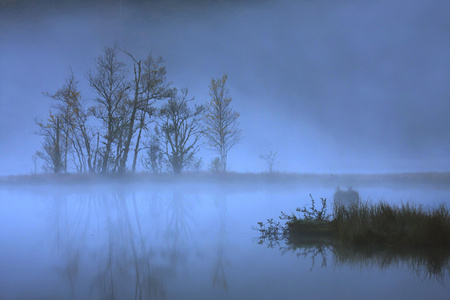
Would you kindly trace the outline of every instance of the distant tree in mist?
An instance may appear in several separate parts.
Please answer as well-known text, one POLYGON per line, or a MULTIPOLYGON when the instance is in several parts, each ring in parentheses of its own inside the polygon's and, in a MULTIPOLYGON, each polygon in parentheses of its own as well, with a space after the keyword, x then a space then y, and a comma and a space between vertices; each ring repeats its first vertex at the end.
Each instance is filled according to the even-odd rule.
POLYGON ((63 123, 61 127, 64 134, 64 145, 67 150, 65 153, 64 164, 67 172, 68 159, 72 161, 78 172, 93 172, 93 164, 94 150, 92 145, 92 141, 94 137, 93 129, 88 123, 88 113, 85 99, 81 98, 77 85, 78 83, 75 79, 72 69, 70 69, 70 74, 62 88, 53 94, 44 93, 55 101, 53 107, 57 109, 60 120, 63 123))
POLYGON ((160 144, 162 152, 173 169, 174 174, 178 174, 186 167, 190 166, 196 162, 195 154, 199 151, 199 140, 201 132, 200 120, 203 110, 203 106, 196 106, 192 108, 188 105, 193 99, 187 99, 187 89, 183 89, 180 95, 173 95, 171 99, 166 104, 162 106, 159 112, 159 120, 158 125, 161 132, 160 144))
POLYGON ((64 168, 64 163, 62 159, 63 155, 65 149, 62 149, 62 141, 64 140, 63 136, 62 123, 59 116, 54 114, 50 110, 49 116, 45 122, 34 120, 39 128, 36 134, 43 136, 44 139, 42 143, 41 150, 36 152, 36 155, 44 161, 44 166, 45 170, 55 173, 60 173, 64 168))
POLYGON ((116 158, 120 155, 120 151, 124 136, 122 133, 123 129, 127 126, 126 121, 127 108, 126 107, 128 96, 128 89, 131 87, 127 85, 125 64, 117 59, 117 47, 109 48, 104 48, 104 55, 97 58, 97 65, 94 71, 91 70, 88 74, 88 79, 91 87, 97 92, 96 105, 90 108, 91 113, 97 118, 100 119, 105 130, 103 134, 104 142, 104 147, 101 154, 102 164, 101 172, 106 173, 113 157, 111 156, 112 152, 113 143, 116 143, 119 150, 116 154, 116 158))
POLYGON ((145 169, 150 171, 156 175, 162 173, 166 164, 165 158, 161 148, 160 139, 160 132, 157 125, 155 126, 154 131, 149 141, 145 143, 146 150, 146 156, 142 158, 142 163, 145 169))
POLYGON ((131 88, 131 93, 129 103, 130 114, 127 120, 127 126, 125 129, 125 137, 123 149, 123 153, 120 160, 119 173, 124 173, 126 169, 126 165, 128 158, 128 154, 134 134, 137 132, 137 138, 135 142, 134 155, 132 167, 132 172, 135 171, 140 142, 143 130, 146 129, 147 124, 146 119, 154 114, 155 110, 152 104, 157 100, 165 99, 171 97, 174 93, 174 89, 170 88, 170 84, 166 78, 166 70, 162 63, 162 57, 155 59, 150 55, 143 61, 137 59, 130 53, 123 50, 133 61, 133 75, 128 84, 131 88))
POLYGON ((154 58, 150 55, 144 60, 137 59, 129 52, 125 50, 120 50, 132 60, 133 68, 131 72, 122 61, 118 59, 118 47, 105 48, 103 56, 98 58, 96 69, 88 74, 90 84, 97 93, 97 105, 91 108, 92 114, 101 120, 105 130, 103 134, 102 165, 102 173, 109 171, 121 173, 126 173, 130 150, 134 153, 130 171, 135 172, 139 153, 142 149, 142 138, 156 111, 154 104, 157 100, 170 98, 174 93, 174 89, 169 87, 171 83, 167 81, 165 68, 162 64, 162 58, 154 58))
POLYGON ((84 107, 80 104, 79 93, 77 89, 75 80, 72 72, 66 81, 65 85, 54 94, 44 93, 43 94, 55 100, 52 104, 53 113, 50 109, 46 122, 35 120, 38 127, 36 134, 43 136, 41 151, 37 151, 36 155, 44 161, 44 169, 54 173, 67 172, 68 165, 71 160, 75 162, 75 153, 79 150, 76 146, 75 140, 77 135, 76 123, 80 120, 76 117, 81 114, 84 107))
POLYGON ((209 170, 213 172, 218 172, 222 170, 222 166, 223 166, 221 162, 220 157, 216 157, 212 159, 209 164, 209 170))
POLYGON ((92 158, 94 153, 91 143, 94 136, 91 128, 87 121, 88 115, 85 101, 81 98, 73 72, 70 69, 70 74, 62 88, 58 89, 57 93, 42 93, 55 101, 52 104, 53 113, 50 109, 49 115, 46 122, 35 121, 39 128, 36 133, 44 137, 41 151, 36 152, 37 156, 44 160, 46 169, 56 173, 63 171, 67 172, 67 168, 71 162, 79 172, 87 171, 92 172, 93 168, 92 158))
POLYGON ((203 161, 202 157, 194 157, 194 159, 192 163, 188 166, 188 168, 190 171, 199 172, 201 171, 203 165, 203 161))
POLYGON ((89 84, 96 94, 95 99, 89 103, 82 98, 72 70, 64 85, 54 93, 43 93, 54 100, 49 115, 44 121, 35 121, 38 127, 37 134, 43 136, 42 146, 37 156, 45 161, 44 167, 48 170, 57 173, 73 169, 78 172, 125 173, 132 156, 131 172, 135 172, 141 149, 148 149, 140 160, 145 167, 150 169, 155 173, 161 173, 168 163, 176 174, 184 168, 199 169, 202 162, 193 156, 198 150, 198 143, 200 132, 200 115, 203 109, 201 106, 189 107, 186 89, 177 96, 177 91, 166 78, 166 71, 161 58, 154 58, 150 55, 143 60, 137 59, 130 53, 115 46, 104 48, 103 53, 96 60, 95 66, 86 74, 89 84), (145 141, 149 126, 158 120, 158 133, 154 134, 150 141, 145 141), (120 58, 120 54, 131 59, 132 68, 128 67, 120 58), (168 100, 167 104, 158 109, 157 100, 168 100))
POLYGON ((203 134, 207 144, 211 149, 219 154, 221 165, 221 170, 226 172, 227 164, 227 157, 229 150, 233 147, 242 139, 241 130, 239 127, 239 113, 235 112, 230 106, 232 100, 226 87, 227 75, 223 75, 223 77, 218 79, 212 79, 209 87, 210 89, 209 94, 211 98, 210 102, 206 104, 203 116, 204 129, 203 134))
POLYGON ((268 152, 270 153, 262 154, 261 153, 260 158, 266 163, 269 173, 272 173, 273 171, 274 166, 278 163, 279 156, 276 150, 275 152, 272 151, 268 152))

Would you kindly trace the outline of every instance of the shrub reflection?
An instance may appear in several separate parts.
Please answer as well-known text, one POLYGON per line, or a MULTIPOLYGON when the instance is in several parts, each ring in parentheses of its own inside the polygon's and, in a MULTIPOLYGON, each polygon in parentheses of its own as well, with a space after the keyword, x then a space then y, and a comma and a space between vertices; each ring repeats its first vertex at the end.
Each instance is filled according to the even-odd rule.
POLYGON ((290 237, 278 238, 267 237, 263 238, 259 238, 258 242, 270 248, 279 248, 282 254, 292 253, 300 257, 306 258, 311 260, 311 271, 320 263, 320 267, 327 267, 330 260, 333 267, 351 266, 359 269, 364 268, 369 269, 374 268, 385 269, 394 267, 399 268, 407 268, 415 275, 424 279, 435 280, 443 284, 445 276, 450 276, 450 249, 447 247, 397 247, 378 245, 355 245, 339 243, 329 239, 309 238, 294 238, 290 237))

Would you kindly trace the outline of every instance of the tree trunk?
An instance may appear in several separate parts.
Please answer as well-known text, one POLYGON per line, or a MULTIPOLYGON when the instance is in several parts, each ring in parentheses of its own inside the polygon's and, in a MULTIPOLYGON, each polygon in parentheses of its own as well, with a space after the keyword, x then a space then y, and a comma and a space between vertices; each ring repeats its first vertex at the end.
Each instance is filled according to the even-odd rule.
POLYGON ((127 159, 132 137, 133 136, 134 124, 138 107, 139 95, 140 84, 141 76, 141 61, 137 62, 135 60, 135 67, 134 71, 135 75, 135 92, 132 110, 131 116, 129 122, 128 133, 125 142, 124 151, 119 167, 119 173, 121 174, 125 173, 127 159), (138 68, 136 71, 136 64, 138 68))
POLYGON ((137 160, 138 152, 140 151, 139 146, 141 137, 142 129, 143 129, 142 126, 139 130, 138 136, 137 138, 136 145, 134 150, 134 154, 132 166, 132 172, 135 173, 137 160))
POLYGON ((120 168, 120 150, 122 146, 122 135, 119 135, 119 139, 117 143, 116 155, 116 159, 115 160, 113 172, 119 171, 120 174, 122 174, 124 173, 124 169, 121 173, 120 168))
POLYGON ((56 138, 54 150, 54 155, 53 159, 54 163, 54 173, 59 173, 61 168, 61 161, 60 142, 60 122, 59 117, 57 117, 56 136, 56 138))
POLYGON ((103 159, 102 166, 102 172, 104 175, 107 171, 107 169, 109 158, 113 138, 112 129, 113 128, 112 121, 112 117, 111 112, 108 117, 108 123, 107 140, 106 147, 103 159))
POLYGON ((108 140, 107 142, 105 151, 102 163, 102 172, 104 175, 107 171, 107 169, 109 158, 111 146, 111 142, 108 140))
POLYGON ((92 173, 93 171, 92 159, 91 142, 92 138, 90 141, 85 127, 86 126, 81 126, 80 129, 81 130, 85 146, 87 155, 87 162, 89 173, 92 173))
POLYGON ((99 149, 99 135, 100 135, 98 131, 97 134, 97 141, 96 148, 94 156, 93 166, 93 170, 95 170, 97 167, 97 157, 99 149))
POLYGON ((67 173, 67 162, 68 146, 68 136, 66 132, 65 143, 65 155, 64 168, 64 172, 67 173))

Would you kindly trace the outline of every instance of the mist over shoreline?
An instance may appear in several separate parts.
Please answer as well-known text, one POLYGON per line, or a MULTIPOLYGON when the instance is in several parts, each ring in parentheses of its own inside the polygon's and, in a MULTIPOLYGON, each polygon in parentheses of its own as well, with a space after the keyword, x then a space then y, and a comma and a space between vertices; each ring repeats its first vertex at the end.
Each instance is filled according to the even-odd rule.
POLYGON ((93 174, 44 174, 5 176, 0 176, 0 187, 6 188, 21 187, 37 188, 42 187, 47 187, 52 189, 60 187, 74 188, 81 187, 123 189, 142 190, 177 189, 186 191, 195 190, 203 193, 208 191, 223 190, 223 192, 257 190, 265 190, 285 192, 302 188, 314 189, 319 188, 337 189, 339 187, 344 189, 351 188, 367 188, 414 189, 420 190, 430 188, 440 190, 450 190, 450 172, 404 173, 365 174, 351 173, 330 174, 310 173, 230 173, 189 172, 176 176, 171 174, 155 175, 148 173, 142 173, 122 175, 114 174, 105 175, 93 174))

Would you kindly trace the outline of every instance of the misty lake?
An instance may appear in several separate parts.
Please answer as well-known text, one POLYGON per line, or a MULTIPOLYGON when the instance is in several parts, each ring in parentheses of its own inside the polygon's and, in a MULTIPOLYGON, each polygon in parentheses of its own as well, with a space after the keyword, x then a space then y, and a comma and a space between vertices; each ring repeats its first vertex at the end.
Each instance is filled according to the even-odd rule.
MULTIPOLYGON (((249 188, 224 186, 153 184, 105 184, 98 186, 24 186, 0 187, 0 299, 447 299, 450 294, 449 257, 433 259, 435 248, 424 252, 398 253, 381 249, 360 249, 349 247, 323 247, 311 245, 288 247, 282 243, 271 248, 264 244, 258 244, 258 232, 250 228, 266 218, 278 218, 280 211, 291 212, 297 207, 308 204, 310 192, 317 200, 321 197, 332 199, 334 188, 316 186, 312 187, 254 186, 249 188)), ((450 204, 450 189, 425 187, 374 187, 358 189, 362 199, 383 200, 392 203, 409 201, 432 206, 441 203, 450 204)))

